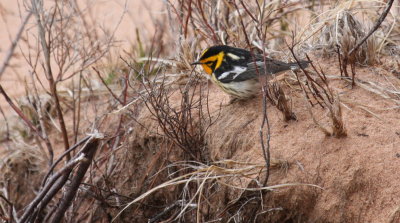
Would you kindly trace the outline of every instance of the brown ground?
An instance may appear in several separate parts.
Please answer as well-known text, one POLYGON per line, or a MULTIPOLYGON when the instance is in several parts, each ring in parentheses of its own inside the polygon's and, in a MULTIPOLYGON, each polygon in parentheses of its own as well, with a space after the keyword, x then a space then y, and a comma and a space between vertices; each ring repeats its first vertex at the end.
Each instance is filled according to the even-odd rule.
MULTIPOLYGON (((342 101, 349 101, 369 106, 379 117, 375 117, 359 108, 343 109, 344 122, 349 136, 339 139, 325 136, 313 123, 307 110, 302 96, 295 92, 293 97, 294 111, 298 119, 297 121, 283 122, 281 113, 274 107, 268 106, 269 118, 271 125, 271 158, 283 159, 291 163, 288 173, 284 174, 280 171, 272 173, 272 184, 294 182, 312 183, 321 186, 324 190, 316 190, 316 199, 304 197, 297 206, 299 212, 302 206, 313 206, 307 214, 307 222, 399 222, 400 219, 390 221, 400 206, 399 189, 400 178, 398 174, 400 161, 400 132, 399 109, 384 110, 395 105, 384 100, 380 97, 358 87, 351 89, 338 82, 334 83, 341 95, 342 101)), ((223 108, 223 114, 230 114, 222 117, 214 127, 210 129, 209 146, 213 149, 212 158, 216 160, 223 159, 231 159, 245 161, 263 161, 259 142, 258 131, 260 124, 261 105, 260 100, 253 100, 241 104, 237 104, 223 108), (248 120, 255 120, 248 125, 248 120), (232 147, 233 143, 238 146, 232 147)), ((380 68, 357 69, 357 76, 364 80, 374 80, 380 83, 384 83, 384 75, 392 76, 384 71, 379 76, 372 71, 380 68)), ((300 187, 293 189, 298 197, 305 191, 314 189, 300 187)), ((291 203, 289 196, 286 200, 282 200, 280 205, 284 207, 287 203, 291 203)), ((319 120, 327 116, 322 111, 319 120)), ((330 74, 339 74, 331 69, 330 74)), ((333 61, 322 61, 329 64, 333 61)))
MULTIPOLYGON (((281 112, 273 106, 269 105, 268 110, 271 132, 271 158, 288 162, 289 168, 273 169, 269 185, 288 183, 305 183, 319 185, 322 189, 306 186, 298 186, 279 190, 270 194, 268 204, 270 208, 282 207, 283 211, 268 219, 277 223, 288 219, 304 222, 400 222, 399 213, 400 201, 399 192, 400 176, 398 175, 400 162, 400 133, 399 108, 393 109, 394 103, 358 86, 353 88, 343 81, 330 81, 332 87, 340 94, 341 101, 349 108, 342 108, 347 137, 341 138, 327 137, 314 125, 300 91, 294 89, 285 91, 290 92, 297 121, 284 122, 281 112), (366 110, 357 105, 367 106, 366 110), (372 116, 367 110, 374 113, 372 116)), ((227 103, 229 99, 221 90, 211 85, 209 102, 212 116, 216 117, 219 112, 222 114, 217 121, 207 132, 206 140, 213 162, 228 159, 252 163, 264 163, 259 140, 259 130, 261 123, 262 106, 260 97, 247 101, 224 106, 219 110, 220 101, 227 103)), ((364 68, 357 68, 357 78, 372 81, 386 86, 386 77, 399 86, 400 80, 379 66, 364 68)), ((331 59, 318 61, 329 75, 340 75, 335 61, 331 59), (325 64, 335 64, 328 68, 325 64)), ((330 130, 330 123, 325 111, 319 108, 313 108, 316 119, 330 130)), ((134 137, 134 142, 144 139, 151 139, 152 134, 141 133, 139 138, 134 137)), ((148 123, 148 117, 140 120, 150 126, 158 127, 154 122, 148 123)), ((244 181, 241 185, 246 188, 248 181, 244 181)))

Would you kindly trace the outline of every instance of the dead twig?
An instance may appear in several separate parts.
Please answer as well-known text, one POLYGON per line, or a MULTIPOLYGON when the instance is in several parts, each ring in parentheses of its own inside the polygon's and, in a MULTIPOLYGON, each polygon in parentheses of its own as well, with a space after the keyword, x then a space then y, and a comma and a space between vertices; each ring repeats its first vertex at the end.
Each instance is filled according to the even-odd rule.
POLYGON ((29 119, 29 118, 25 116, 25 115, 14 103, 5 91, 1 84, 0 87, 0 94, 2 94, 7 102, 13 109, 18 115, 32 131, 36 133, 37 135, 38 136, 43 139, 42 136, 39 131, 35 126, 29 119))
MULTIPOLYGON (((3 220, 7 220, 4 222, 8 222, 12 223, 14 220, 13 212, 15 211, 14 209, 14 205, 11 201, 1 194, 0 193, 0 198, 1 198, 7 203, 9 207, 8 216, 4 216, 3 220)), ((17 221, 18 223, 18 219, 16 219, 17 221)))
POLYGON ((22 24, 21 24, 17 33, 17 34, 12 42, 10 47, 0 67, 0 81, 3 74, 8 66, 11 59, 14 53, 15 48, 21 37, 26 25, 28 22, 32 14, 32 13, 30 10, 23 20, 22 24))
POLYGON ((101 75, 99 71, 94 67, 92 67, 94 71, 95 71, 99 78, 102 82, 103 84, 107 89, 116 101, 117 100, 121 105, 125 105, 125 103, 115 95, 115 93, 110 89, 108 85, 104 79, 101 75))
MULTIPOLYGON (((68 133, 67 131, 61 106, 58 93, 57 92, 57 82, 55 82, 53 75, 51 63, 51 50, 50 52, 51 43, 47 42, 45 25, 42 23, 41 13, 44 12, 43 7, 43 1, 32 0, 32 11, 36 18, 36 22, 38 27, 38 34, 41 45, 43 52, 45 65, 45 69, 46 77, 49 83, 51 95, 54 100, 55 106, 57 113, 57 115, 62 133, 64 143, 64 147, 66 151, 70 146, 69 145, 68 133)), ((54 13, 52 18, 53 20, 57 10, 55 8, 53 12, 54 13)), ((68 153, 67 160, 68 160, 72 157, 68 153)))
POLYGON ((86 137, 82 139, 66 151, 63 152, 53 164, 52 162, 52 167, 51 165, 47 173, 42 182, 42 188, 46 183, 47 179, 51 174, 54 169, 59 162, 61 162, 64 157, 72 151, 74 150, 84 143, 85 143, 89 140, 90 140, 92 136, 86 136, 86 137))
POLYGON ((358 49, 373 33, 377 30, 385 19, 389 12, 394 2, 394 0, 389 0, 389 2, 387 2, 386 7, 383 12, 375 23, 375 24, 368 33, 368 34, 363 37, 356 45, 356 46, 351 49, 348 54, 349 55, 350 55, 358 49))
POLYGON ((61 200, 55 213, 54 216, 50 222, 57 223, 61 221, 64 216, 67 209, 71 204, 72 200, 75 196, 82 181, 90 165, 98 147, 100 141, 99 139, 95 139, 88 144, 83 150, 81 154, 84 157, 75 175, 71 180, 71 183, 68 188, 65 194, 61 200))
POLYGON ((386 7, 383 12, 375 23, 375 24, 367 34, 347 53, 343 56, 343 68, 342 68, 345 74, 347 74, 347 67, 349 63, 351 65, 352 77, 352 85, 354 88, 355 84, 355 62, 354 57, 355 59, 355 53, 364 42, 381 26, 382 22, 384 21, 390 10, 393 4, 394 0, 389 0, 389 1, 386 5, 386 7))
MULTIPOLYGON (((308 110, 314 122, 319 128, 327 136, 333 136, 338 138, 343 137, 347 135, 344 125, 339 96, 333 93, 329 85, 328 80, 325 75, 322 69, 318 70, 312 62, 310 62, 312 68, 317 77, 311 76, 310 72, 300 66, 300 62, 294 51, 295 42, 294 44, 294 34, 292 37, 292 46, 287 45, 293 57, 298 64, 304 74, 305 74, 306 78, 305 84, 301 81, 297 72, 295 74, 303 92, 303 94, 309 104, 308 110), (313 114, 312 109, 313 104, 308 94, 311 94, 320 106, 328 110, 329 117, 332 123, 332 131, 330 132, 317 121, 313 114), (303 86, 304 85, 308 85, 308 90, 303 86)), ((311 61, 308 55, 306 55, 308 60, 311 61)))
MULTIPOLYGON (((94 145, 98 146, 99 140, 103 137, 100 133, 95 133, 89 138, 93 139, 85 145, 79 153, 64 166, 53 175, 52 175, 50 179, 46 181, 44 180, 46 183, 42 188, 39 193, 35 198, 28 206, 21 217, 20 223, 35 221, 36 218, 42 218, 41 212, 55 196, 58 192, 66 183, 74 167, 83 162, 88 160, 94 154, 91 154, 94 145), (89 145, 93 146, 88 149, 88 148, 89 145)), ((79 168, 77 174, 73 179, 79 180, 85 167, 87 171, 87 163, 85 164, 79 168)), ((69 200, 65 201, 61 198, 60 204, 63 204, 62 208, 65 208, 65 205, 69 206, 69 200)), ((77 193, 69 189, 68 200, 73 194, 77 193)), ((64 155, 75 149, 77 145, 64 152, 64 155)), ((61 158, 52 165, 54 165, 59 162, 63 158, 61 158)), ((85 140, 80 141, 83 143, 85 140)), ((50 169, 49 173, 52 171, 50 169)))

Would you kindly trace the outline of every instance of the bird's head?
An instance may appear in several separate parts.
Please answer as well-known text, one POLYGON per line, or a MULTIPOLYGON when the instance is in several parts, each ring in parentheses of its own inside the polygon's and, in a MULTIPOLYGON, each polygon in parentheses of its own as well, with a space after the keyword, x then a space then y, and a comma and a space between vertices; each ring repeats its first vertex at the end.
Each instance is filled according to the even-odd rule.
POLYGON ((202 65, 202 66, 206 73, 210 75, 223 64, 224 60, 226 56, 229 51, 230 46, 221 45, 217 45, 219 46, 213 46, 203 51, 199 58, 196 62, 192 63, 192 65, 196 65, 198 64, 202 65))

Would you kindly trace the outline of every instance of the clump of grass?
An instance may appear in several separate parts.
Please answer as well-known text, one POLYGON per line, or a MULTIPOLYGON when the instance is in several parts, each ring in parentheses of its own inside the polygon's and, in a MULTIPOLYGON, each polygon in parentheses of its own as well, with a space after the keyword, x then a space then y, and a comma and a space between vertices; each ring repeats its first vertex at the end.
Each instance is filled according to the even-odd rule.
MULTIPOLYGON (((371 65, 376 62, 378 58, 377 56, 383 46, 387 44, 387 37, 389 36, 392 29, 389 29, 389 33, 384 35, 380 44, 375 37, 376 31, 381 27, 393 4, 394 0, 389 0, 386 4, 382 12, 373 24, 371 28, 367 30, 365 23, 358 22, 351 10, 354 6, 353 2, 345 2, 330 10, 321 17, 325 17, 323 21, 316 25, 315 26, 319 28, 313 30, 311 36, 318 32, 320 29, 324 29, 320 37, 322 41, 318 40, 320 49, 321 47, 325 52, 332 53, 336 50, 336 52, 339 56, 340 68, 341 72, 344 76, 349 77, 347 69, 349 64, 351 68, 352 80, 352 86, 355 86, 355 68, 356 64, 366 64, 371 65), (329 23, 329 21, 334 21, 333 23, 329 23)), ((363 17, 369 14, 368 13, 363 13, 363 17)), ((368 1, 366 4, 368 7, 368 1)))
POLYGON ((282 113, 285 121, 296 120, 297 120, 295 113, 293 111, 293 107, 291 104, 291 99, 289 95, 287 95, 280 85, 279 83, 275 82, 270 84, 269 85, 267 89, 267 95, 266 95, 270 102, 279 109, 282 113))
MULTIPOLYGON (((172 174, 176 176, 178 172, 189 172, 173 178, 145 192, 130 202, 115 216, 114 221, 118 218, 122 212, 134 204, 138 203, 158 191, 170 187, 175 187, 179 185, 183 185, 182 194, 185 195, 183 199, 171 205, 162 212, 152 218, 149 222, 156 222, 168 216, 171 219, 185 221, 187 212, 191 210, 195 210, 196 218, 210 221, 215 219, 218 216, 227 215, 226 219, 233 219, 237 214, 245 219, 250 216, 243 216, 241 210, 247 204, 242 204, 240 208, 236 212, 232 213, 225 209, 220 210, 220 213, 207 213, 207 209, 211 208, 215 199, 213 191, 220 187, 228 188, 236 191, 240 191, 237 200, 239 200, 245 192, 255 192, 257 199, 259 199, 259 192, 264 191, 272 191, 277 189, 286 187, 304 185, 323 189, 316 185, 310 184, 290 183, 271 186, 259 186, 262 184, 253 178, 261 173, 265 173, 265 165, 263 164, 240 162, 229 160, 222 160, 215 163, 208 164, 193 162, 182 162, 171 164, 170 167, 174 166, 179 170, 172 174), (192 191, 193 184, 197 185, 196 189, 192 191)), ((279 168, 283 162, 278 160, 272 160, 271 165, 272 168, 279 168)))
MULTIPOLYGON (((315 66, 313 62, 310 63, 311 69, 300 68, 305 75, 305 79, 300 78, 298 73, 295 72, 296 77, 308 106, 308 110, 314 122, 319 128, 326 136, 333 136, 338 138, 347 136, 340 104, 339 95, 332 90, 329 84, 329 81, 322 69, 318 70, 315 66), (315 105, 317 105, 324 109, 328 111, 328 116, 331 120, 331 131, 318 122, 314 115, 312 110, 315 105)), ((290 51, 296 62, 300 64, 294 52, 294 43, 292 42, 292 46, 288 46, 290 51)), ((307 54, 307 59, 311 62, 310 58, 309 58, 307 54)), ((292 37, 292 41, 294 42, 294 37, 292 37)))
POLYGON ((356 17, 349 10, 345 10, 337 13, 335 20, 331 23, 324 27, 321 33, 321 37, 318 43, 321 47, 325 55, 333 55, 335 56, 337 52, 338 47, 342 58, 348 57, 350 62, 355 63, 366 64, 371 65, 375 63, 377 59, 378 47, 379 46, 377 38, 373 35, 355 52, 351 56, 349 53, 356 45, 366 34, 367 28, 365 24, 358 21, 356 17))
MULTIPOLYGON (((43 151, 36 147, 29 147, 29 146, 17 143, 18 144, 13 144, 10 150, 3 152, 0 162, 0 194, 4 196, 9 200, 13 202, 15 210, 19 210, 21 208, 29 201, 33 198, 44 172, 46 166, 46 162, 48 159, 43 151)), ((0 202, 4 202, 1 198, 0 202)), ((2 204, 4 208, 4 203, 2 203, 2 204)))
POLYGON ((338 138, 347 136, 347 133, 344 125, 342 111, 339 96, 336 94, 331 103, 327 103, 329 112, 329 116, 332 122, 332 136, 336 137, 338 138))
MULTIPOLYGON (((45 94, 41 94, 36 97, 31 95, 27 95, 26 97, 21 97, 18 102, 18 105, 27 118, 39 129, 43 127, 43 128, 50 129, 54 126, 53 123, 56 116, 55 105, 53 101, 49 95, 45 94), (42 120, 43 126, 40 125, 42 120)), ((32 136, 32 133, 27 134, 32 136)))
POLYGON ((192 159, 204 162, 208 161, 204 137, 208 128, 212 125, 214 121, 209 114, 208 105, 205 105, 207 99, 203 97, 204 93, 200 85, 198 77, 192 76, 184 87, 182 87, 178 90, 180 94, 176 96, 179 103, 171 101, 172 91, 171 86, 165 83, 165 76, 160 76, 161 80, 156 78, 152 81, 143 76, 141 84, 145 90, 145 94, 140 94, 145 105, 157 121, 165 136, 173 142, 187 154, 192 159))

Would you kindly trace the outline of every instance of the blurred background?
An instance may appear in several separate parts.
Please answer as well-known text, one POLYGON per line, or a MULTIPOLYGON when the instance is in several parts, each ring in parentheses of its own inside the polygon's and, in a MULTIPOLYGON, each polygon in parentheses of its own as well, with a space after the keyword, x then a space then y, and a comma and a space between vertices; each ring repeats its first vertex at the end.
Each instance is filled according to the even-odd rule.
MULTIPOLYGON (((87 21, 88 25, 95 25, 97 38, 114 37, 113 46, 106 58, 115 57, 115 52, 120 52, 124 50, 129 51, 137 38, 137 29, 140 29, 140 36, 150 38, 154 35, 157 23, 166 17, 167 13, 165 9, 165 4, 160 0, 151 1, 141 0, 73 0, 68 3, 75 6, 87 21)), ((2 76, 0 80, 3 86, 11 97, 16 98, 25 94, 25 84, 29 84, 29 78, 27 76, 32 70, 27 62, 28 46, 33 47, 37 47, 37 38, 38 34, 35 28, 35 18, 32 16, 28 22, 22 34, 21 41, 19 41, 13 56, 10 61, 10 65, 2 76)), ((15 38, 22 24, 25 17, 28 13, 26 8, 29 1, 15 0, 17 1, 0 1, 0 14, 1 18, 0 25, 0 43, 0 61, 3 62, 13 41, 15 38)), ((0 106, 8 112, 10 108, 5 102, 4 98, 0 96, 0 106)), ((51 4, 52 1, 44 1, 44 4, 51 4)), ((84 29, 83 26, 77 29, 84 29)), ((77 22, 82 23, 82 20, 77 22)), ((38 75, 45 75, 43 73, 38 75)))

